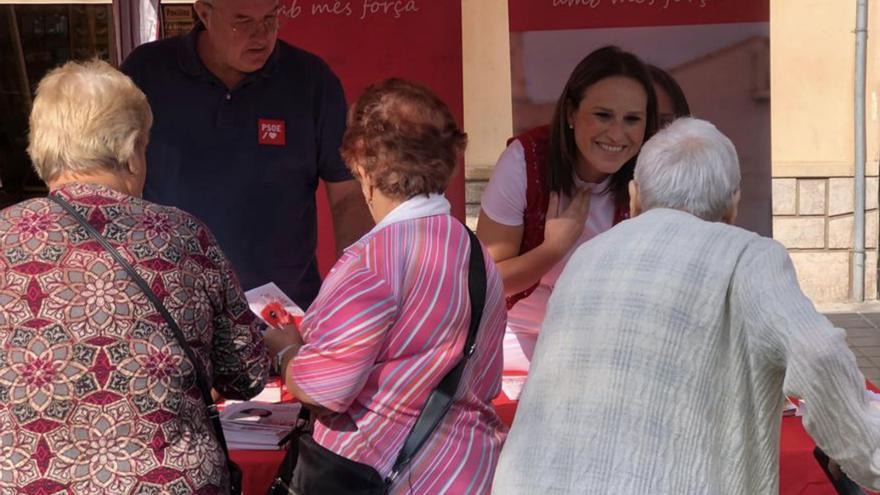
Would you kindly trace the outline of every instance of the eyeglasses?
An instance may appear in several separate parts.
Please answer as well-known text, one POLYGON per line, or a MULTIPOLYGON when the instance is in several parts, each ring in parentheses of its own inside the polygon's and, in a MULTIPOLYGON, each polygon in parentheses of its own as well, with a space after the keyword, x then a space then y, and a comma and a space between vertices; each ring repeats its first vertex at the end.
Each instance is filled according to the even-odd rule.
POLYGON ((231 23, 233 32, 239 33, 248 36, 252 36, 261 32, 261 27, 265 29, 265 31, 270 33, 275 32, 281 27, 281 20, 276 13, 259 20, 249 18, 236 20, 231 23))

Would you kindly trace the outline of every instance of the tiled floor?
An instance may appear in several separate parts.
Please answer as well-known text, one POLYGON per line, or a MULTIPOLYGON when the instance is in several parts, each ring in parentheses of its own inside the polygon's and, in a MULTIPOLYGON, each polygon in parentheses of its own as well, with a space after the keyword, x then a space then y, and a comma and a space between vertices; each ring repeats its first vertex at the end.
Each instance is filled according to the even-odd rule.
POLYGON ((856 356, 859 367, 866 378, 876 384, 880 385, 880 312, 849 312, 845 313, 826 313, 826 315, 833 324, 847 331, 847 341, 856 356))

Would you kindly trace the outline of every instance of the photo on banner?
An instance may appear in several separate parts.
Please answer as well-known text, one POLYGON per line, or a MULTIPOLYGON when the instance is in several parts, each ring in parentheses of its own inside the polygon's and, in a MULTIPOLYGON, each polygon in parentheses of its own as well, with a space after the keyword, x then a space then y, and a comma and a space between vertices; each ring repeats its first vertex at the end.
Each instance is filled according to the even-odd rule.
POLYGON ((571 71, 585 55, 605 45, 616 45, 667 72, 682 88, 693 116, 711 121, 732 140, 739 154, 742 176, 742 197, 737 225, 766 236, 771 235, 771 198, 769 0, 558 0, 509 0, 513 125, 515 134, 550 122, 556 101, 571 71))
MULTIPOLYGON (((429 87, 449 106, 459 125, 463 127, 463 96, 461 10, 461 0, 282 0, 280 38, 296 46, 316 54, 324 59, 341 80, 349 104, 359 97, 368 85, 390 77, 397 77, 416 81, 429 87)), ((318 255, 321 273, 325 274, 335 260, 334 241, 326 198, 319 194, 319 224, 318 255)), ((446 191, 454 215, 463 220, 465 211, 464 172, 460 167, 446 191)))

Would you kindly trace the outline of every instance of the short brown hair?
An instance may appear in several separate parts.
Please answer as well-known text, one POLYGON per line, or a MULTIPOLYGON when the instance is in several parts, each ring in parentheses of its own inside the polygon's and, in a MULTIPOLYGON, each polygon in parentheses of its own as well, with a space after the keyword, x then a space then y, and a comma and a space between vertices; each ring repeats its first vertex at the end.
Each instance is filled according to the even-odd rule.
POLYGON ((376 188, 391 199, 405 200, 420 194, 441 193, 446 189, 461 154, 465 149, 467 137, 459 128, 447 105, 428 88, 419 84, 399 79, 389 79, 368 87, 350 110, 348 127, 343 139, 341 153, 351 171, 357 176, 356 166, 362 166, 376 188))

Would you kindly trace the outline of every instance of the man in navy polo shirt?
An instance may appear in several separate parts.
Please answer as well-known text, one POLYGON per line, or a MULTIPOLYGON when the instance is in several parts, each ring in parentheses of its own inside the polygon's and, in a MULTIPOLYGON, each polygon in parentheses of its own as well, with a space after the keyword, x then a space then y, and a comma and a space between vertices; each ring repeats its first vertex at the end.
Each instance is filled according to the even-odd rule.
POLYGON ((143 45, 132 52, 121 67, 146 94, 155 116, 147 155, 148 167, 144 198, 179 207, 205 221, 232 262, 245 289, 273 281, 298 304, 307 309, 321 286, 315 254, 317 227, 315 194, 319 179, 324 179, 332 212, 338 252, 354 242, 373 225, 361 192, 338 154, 347 114, 344 94, 337 77, 320 58, 277 39, 279 7, 278 0, 200 0, 193 4, 200 20, 190 34, 143 45))

